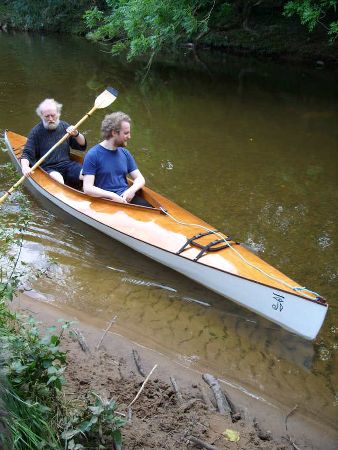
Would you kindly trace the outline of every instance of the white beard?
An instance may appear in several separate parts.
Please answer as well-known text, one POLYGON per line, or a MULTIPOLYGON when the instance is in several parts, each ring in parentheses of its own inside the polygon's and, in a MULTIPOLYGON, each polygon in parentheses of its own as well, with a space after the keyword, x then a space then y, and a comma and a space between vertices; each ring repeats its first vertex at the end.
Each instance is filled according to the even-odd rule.
POLYGON ((60 122, 60 120, 58 119, 55 120, 55 122, 51 123, 44 119, 42 119, 42 122, 45 129, 50 130, 55 130, 58 126, 60 122))

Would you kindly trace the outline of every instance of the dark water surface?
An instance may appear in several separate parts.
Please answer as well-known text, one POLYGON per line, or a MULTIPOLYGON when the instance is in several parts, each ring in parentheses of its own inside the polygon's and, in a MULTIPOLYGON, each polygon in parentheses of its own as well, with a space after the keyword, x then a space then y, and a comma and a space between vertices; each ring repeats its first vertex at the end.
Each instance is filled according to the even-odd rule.
MULTIPOLYGON (((148 185, 259 252, 260 256, 302 284, 326 297, 331 305, 323 328, 315 342, 304 341, 173 272, 94 232, 84 225, 43 205, 30 196, 34 219, 24 237, 23 259, 37 267, 47 267, 51 259, 57 262, 50 268, 50 278, 41 278, 33 283, 33 288, 43 301, 54 302, 61 310, 64 304, 102 320, 102 325, 118 314, 118 330, 125 335, 170 355, 188 365, 208 371, 261 397, 283 402, 287 409, 299 404, 299 409, 333 426, 337 415, 338 402, 337 363, 337 267, 337 228, 338 92, 337 73, 321 69, 259 63, 246 59, 213 60, 210 55, 201 55, 202 62, 194 62, 192 56, 183 56, 179 66, 166 62, 158 63, 142 85, 139 64, 125 65, 110 56, 105 49, 80 39, 1 33, 0 38, 0 126, 24 134, 38 121, 33 110, 44 97, 54 97, 64 105, 63 119, 74 124, 92 107, 95 97, 109 84, 121 92, 116 102, 106 111, 99 111, 82 125, 90 146, 99 141, 99 126, 105 113, 117 109, 130 113, 134 122, 129 148, 134 154, 148 185)), ((9 180, 2 170, 9 156, 0 153, 1 190, 9 187, 9 180)))

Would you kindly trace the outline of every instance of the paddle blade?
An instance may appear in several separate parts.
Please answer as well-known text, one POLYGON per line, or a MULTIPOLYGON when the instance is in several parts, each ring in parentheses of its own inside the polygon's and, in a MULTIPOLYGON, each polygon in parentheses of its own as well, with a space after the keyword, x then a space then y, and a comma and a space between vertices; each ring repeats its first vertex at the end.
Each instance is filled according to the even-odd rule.
POLYGON ((110 105, 110 104, 114 102, 118 95, 118 91, 115 89, 111 87, 107 87, 105 91, 103 92, 96 98, 95 103, 95 107, 98 109, 104 108, 110 105))

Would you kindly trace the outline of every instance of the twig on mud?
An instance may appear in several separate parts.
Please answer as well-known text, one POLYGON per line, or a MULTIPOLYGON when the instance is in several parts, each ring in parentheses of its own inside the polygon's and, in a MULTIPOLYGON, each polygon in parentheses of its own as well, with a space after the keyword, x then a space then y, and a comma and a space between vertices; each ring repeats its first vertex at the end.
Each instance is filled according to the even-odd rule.
POLYGON ((86 353, 86 352, 90 352, 90 349, 85 339, 85 338, 79 329, 74 329, 70 331, 71 335, 71 336, 75 337, 75 338, 78 342, 82 350, 86 353))
POLYGON ((115 323, 116 318, 118 317, 116 316, 114 316, 106 329, 103 334, 100 340, 95 349, 97 351, 99 348, 105 336, 109 330, 113 323, 115 323))
POLYGON ((231 408, 224 395, 216 378, 209 374, 203 374, 202 377, 205 382, 209 385, 212 390, 214 394, 217 405, 218 410, 220 414, 225 415, 228 413, 231 413, 231 408))
POLYGON ((187 412, 189 410, 198 402, 202 402, 202 400, 197 398, 194 398, 184 403, 179 407, 179 411, 183 412, 187 412))
POLYGON ((119 358, 118 367, 118 371, 121 379, 123 380, 125 377, 122 371, 122 367, 125 361, 124 361, 123 357, 121 357, 119 358))
MULTIPOLYGON (((286 431, 288 431, 287 424, 288 418, 294 414, 298 408, 298 405, 294 405, 296 406, 285 416, 285 425, 286 431)), ((286 438, 286 439, 294 449, 295 450, 301 450, 291 439, 289 435, 287 433, 286 438)))
POLYGON ((288 418, 294 414, 298 408, 298 405, 294 405, 296 406, 285 416, 285 425, 286 431, 288 430, 287 426, 287 422, 288 418))
POLYGON ((181 402, 183 401, 183 397, 180 391, 179 390, 177 383, 174 377, 170 377, 170 380, 174 390, 177 396, 179 402, 181 402))
POLYGON ((128 407, 127 416, 127 422, 130 423, 132 418, 132 411, 131 407, 128 407))
POLYGON ((291 439, 289 435, 288 436, 287 434, 286 439, 293 448, 295 450, 301 450, 300 447, 297 446, 291 439))
POLYGON ((201 448, 204 448, 208 450, 218 450, 218 448, 203 441, 193 436, 189 436, 188 440, 192 442, 201 448))
POLYGON ((223 392, 224 396, 225 396, 226 400, 230 407, 230 412, 232 420, 233 423, 238 421, 242 419, 241 414, 237 409, 229 396, 226 392, 223 392))
POLYGON ((141 376, 144 377, 146 376, 145 373, 144 369, 143 369, 140 357, 138 352, 136 351, 138 350, 133 349, 132 352, 135 363, 138 370, 141 376))
POLYGON ((126 407, 129 409, 136 401, 140 395, 144 388, 146 384, 153 372, 157 367, 157 364, 155 364, 155 365, 149 373, 142 384, 142 385, 137 394, 130 404, 126 407))

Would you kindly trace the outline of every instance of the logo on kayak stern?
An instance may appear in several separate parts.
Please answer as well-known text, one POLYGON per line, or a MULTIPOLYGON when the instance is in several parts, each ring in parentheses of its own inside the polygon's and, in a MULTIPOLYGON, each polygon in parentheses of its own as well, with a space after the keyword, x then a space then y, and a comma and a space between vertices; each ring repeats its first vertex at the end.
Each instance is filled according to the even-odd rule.
POLYGON ((272 308, 277 311, 281 312, 282 311, 284 307, 283 302, 284 304, 284 296, 281 295, 273 292, 273 300, 277 303, 272 304, 272 308))

